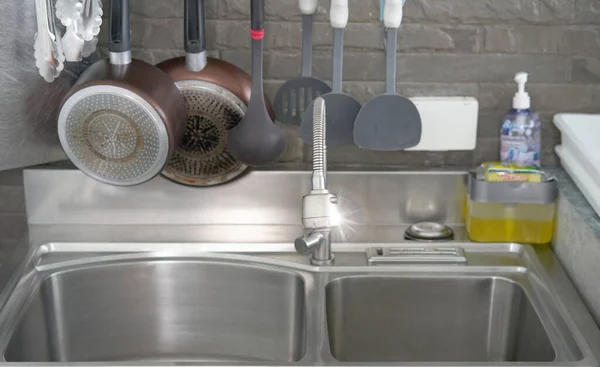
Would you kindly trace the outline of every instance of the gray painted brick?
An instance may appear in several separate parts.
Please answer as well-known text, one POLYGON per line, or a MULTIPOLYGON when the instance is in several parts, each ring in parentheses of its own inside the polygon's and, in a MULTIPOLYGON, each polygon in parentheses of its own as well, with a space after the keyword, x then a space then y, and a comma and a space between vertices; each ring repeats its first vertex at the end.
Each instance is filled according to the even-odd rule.
MULTIPOLYGON (((133 0, 131 3, 131 11, 132 17, 165 18, 179 18, 183 17, 184 11, 184 4, 183 0, 166 1, 162 0, 133 0)), ((217 16, 217 2, 220 0, 205 0, 205 14, 208 19, 215 19, 217 16)), ((107 11, 105 11, 106 16, 107 11)))
POLYGON ((540 82, 569 82, 569 58, 561 56, 542 56, 494 54, 480 55, 420 55, 410 54, 405 56, 399 56, 398 63, 398 79, 407 81, 430 82, 467 82, 471 81, 488 82, 496 82, 513 80, 515 72, 526 70, 533 75, 537 75, 540 82))
POLYGON ((586 57, 588 58, 581 57, 583 58, 574 58, 572 62, 571 78, 573 82, 582 83, 600 83, 600 59, 596 58, 586 57))
POLYGON ((600 27, 586 27, 584 28, 571 28, 564 31, 560 40, 560 52, 565 55, 586 56, 600 58, 600 27))
POLYGON ((600 3, 596 0, 575 0, 575 23, 580 24, 600 24, 600 3))
POLYGON ((477 134, 478 140, 484 138, 493 139, 498 141, 500 137, 500 129, 501 123, 508 109, 485 109, 480 107, 478 119, 478 127, 477 134))
POLYGON ((535 54, 558 54, 563 28, 545 26, 541 27, 525 26, 486 26, 485 30, 484 51, 489 52, 512 53, 535 54))
MULTIPOLYGON (((268 20, 296 21, 300 20, 302 15, 300 13, 297 0, 279 0, 275 1, 266 1, 265 6, 265 18, 268 20)), ((379 19, 379 4, 377 1, 355 0, 349 0, 349 20, 352 22, 371 22, 379 19)), ((225 19, 238 20, 243 19, 247 20, 250 16, 250 2, 247 0, 220 0, 218 4, 218 15, 220 19, 225 19)), ((329 14, 330 0, 320 0, 315 18, 317 21, 329 21, 329 14)))
POLYGON ((457 0, 453 1, 439 0, 413 0, 407 2, 405 8, 405 16, 407 20, 433 22, 446 24, 450 23, 467 24, 510 24, 527 23, 552 24, 569 22, 573 19, 575 0, 457 0))
POLYGON ((422 52, 442 52, 465 53, 473 53, 478 51, 478 29, 471 27, 455 27, 424 25, 416 25, 408 24, 401 27, 399 34, 399 51, 422 52))

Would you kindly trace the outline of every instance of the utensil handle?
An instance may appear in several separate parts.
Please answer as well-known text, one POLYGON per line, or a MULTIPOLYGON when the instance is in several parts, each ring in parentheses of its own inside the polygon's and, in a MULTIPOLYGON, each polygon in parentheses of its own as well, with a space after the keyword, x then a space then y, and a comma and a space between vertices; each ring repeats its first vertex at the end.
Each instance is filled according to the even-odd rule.
POLYGON ((332 91, 335 93, 342 93, 343 67, 344 30, 348 22, 349 14, 349 9, 348 0, 331 0, 330 15, 330 19, 331 25, 334 29, 333 67, 332 84, 332 91))
POLYGON ((313 42, 312 38, 313 24, 313 14, 307 15, 303 15, 302 36, 302 77, 310 77, 312 74, 312 54, 313 42))
POLYGON ((109 45, 110 59, 112 64, 129 64, 131 60, 130 21, 130 0, 110 0, 109 21, 109 45))
POLYGON ((396 89, 397 45, 397 30, 401 24, 403 16, 403 0, 385 0, 384 17, 384 24, 387 29, 386 34, 386 94, 396 94, 396 89))
POLYGON ((330 21, 333 28, 345 28, 347 24, 349 16, 349 11, 348 0, 331 0, 330 15, 330 21))
MULTIPOLYGON (((264 4, 265 6, 264 0, 251 0, 251 31, 259 33, 255 36, 262 40, 264 34, 264 4)), ((255 38, 254 33, 252 36, 254 40, 255 38)))
POLYGON ((397 58, 397 28, 387 28, 386 33, 386 94, 396 94, 396 80, 397 58))
POLYGON ((251 101, 256 98, 261 98, 264 92, 263 87, 263 50, 264 28, 264 0, 251 0, 251 26, 252 48, 252 88, 251 101), (256 97, 254 93, 258 93, 256 97))
POLYGON ((184 18, 185 26, 184 32, 185 46, 186 53, 200 53, 206 51, 206 39, 204 19, 205 17, 205 9, 203 0, 185 0, 184 18))
POLYGON ((334 28, 334 35, 333 58, 333 63, 332 86, 332 92, 337 93, 341 93, 343 88, 342 84, 343 82, 343 74, 344 42, 344 28, 334 28))
POLYGON ((189 70, 195 72, 199 72, 203 70, 207 64, 206 44, 204 0, 185 0, 184 7, 184 46, 186 54, 186 65, 189 70))

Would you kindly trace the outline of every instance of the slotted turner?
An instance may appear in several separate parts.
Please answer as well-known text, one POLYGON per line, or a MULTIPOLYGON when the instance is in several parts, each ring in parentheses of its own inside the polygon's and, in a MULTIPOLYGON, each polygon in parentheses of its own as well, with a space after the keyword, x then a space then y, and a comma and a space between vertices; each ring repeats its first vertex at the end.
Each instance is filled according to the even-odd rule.
MULTIPOLYGON (((346 146, 354 145, 353 135, 354 123, 357 115, 361 108, 360 104, 356 99, 342 91, 343 79, 344 30, 348 21, 349 12, 348 7, 348 0, 332 0, 330 12, 331 24, 334 29, 333 68, 333 92, 322 95, 326 103, 327 109, 326 116, 327 142, 327 146, 331 147, 346 146)), ((303 115, 301 125, 301 136, 304 142, 308 144, 312 144, 313 118, 314 102, 309 105, 303 115)))
POLYGON ((316 11, 318 0, 299 0, 300 9, 303 15, 302 42, 302 73, 300 77, 291 80, 284 83, 275 96, 274 105, 276 119, 282 123, 293 125, 300 125, 303 113, 311 102, 319 96, 330 92, 331 88, 324 82, 319 79, 312 76, 312 47, 313 15, 316 11))
POLYGON ((420 114, 412 101, 396 94, 396 64, 397 42, 397 31, 401 23, 403 13, 402 0, 386 0, 384 15, 384 21, 386 28, 386 93, 375 98, 363 106, 356 118, 354 129, 354 141, 359 147, 372 150, 385 151, 395 151, 402 150, 416 146, 420 142, 422 131, 422 124, 420 114))

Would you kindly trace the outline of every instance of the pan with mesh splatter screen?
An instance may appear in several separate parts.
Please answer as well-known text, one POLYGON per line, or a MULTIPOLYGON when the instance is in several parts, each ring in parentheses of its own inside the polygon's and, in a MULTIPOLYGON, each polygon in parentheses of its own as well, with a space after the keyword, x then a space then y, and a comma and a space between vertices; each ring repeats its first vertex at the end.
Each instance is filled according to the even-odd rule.
POLYGON ((160 172, 168 158, 169 142, 167 131, 159 115, 151 105, 137 95, 125 89, 112 86, 92 86, 75 93, 66 101, 61 110, 58 121, 60 141, 67 155, 77 167, 93 178, 105 183, 128 186, 145 182, 160 172))
POLYGON ((192 186, 211 186, 227 182, 237 177, 245 171, 248 167, 233 158, 227 149, 227 132, 236 126, 245 114, 246 107, 240 99, 227 90, 212 83, 200 81, 181 81, 176 83, 183 95, 188 105, 188 123, 183 139, 162 173, 166 177, 176 182, 192 186))

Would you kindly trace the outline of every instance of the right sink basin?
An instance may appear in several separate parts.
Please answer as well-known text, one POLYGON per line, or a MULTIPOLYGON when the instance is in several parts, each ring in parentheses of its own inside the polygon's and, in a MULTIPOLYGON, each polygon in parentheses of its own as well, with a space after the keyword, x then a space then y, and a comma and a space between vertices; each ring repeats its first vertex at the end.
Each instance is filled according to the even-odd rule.
POLYGON ((556 357, 556 352, 550 337, 527 293, 517 280, 495 276, 471 276, 441 277, 416 275, 412 276, 357 276, 343 277, 330 282, 326 288, 326 305, 329 340, 333 357, 340 362, 553 362, 556 357))

